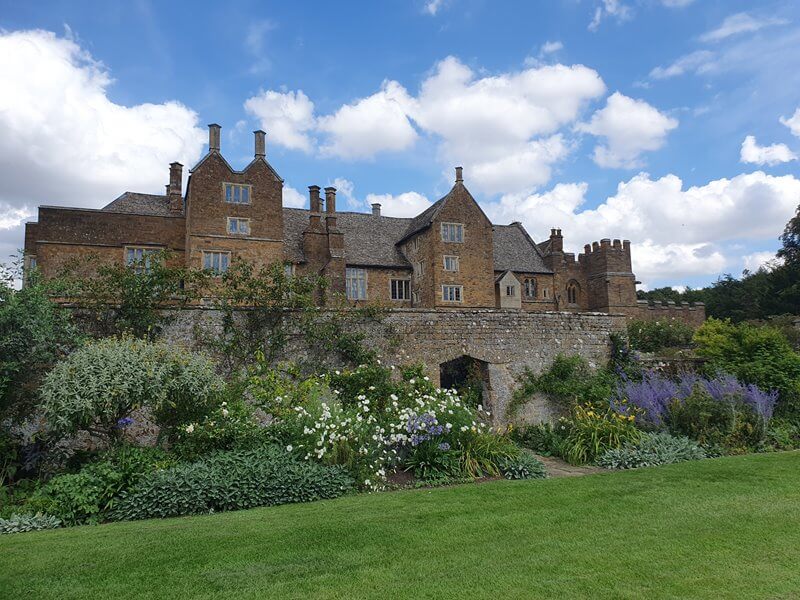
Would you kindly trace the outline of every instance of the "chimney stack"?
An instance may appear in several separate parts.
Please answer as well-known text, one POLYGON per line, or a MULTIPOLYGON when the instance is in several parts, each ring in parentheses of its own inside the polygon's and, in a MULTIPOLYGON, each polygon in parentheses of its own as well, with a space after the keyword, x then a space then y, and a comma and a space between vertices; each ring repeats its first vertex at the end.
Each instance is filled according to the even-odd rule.
POLYGON ((262 130, 254 130, 255 142, 255 157, 257 158, 260 157, 264 159, 266 150, 266 142, 265 137, 267 133, 262 130))
POLYGON ((324 189, 325 193, 326 215, 326 225, 328 230, 336 229, 336 187, 327 187, 324 189))
POLYGON ((456 176, 456 183, 463 182, 463 167, 459 166, 457 166, 456 168, 455 166, 456 176))
POLYGON ((182 173, 183 165, 177 162, 170 163, 170 181, 167 187, 168 193, 170 214, 179 214, 183 212, 182 183, 182 173))
POLYGON ((312 185, 308 187, 309 191, 310 205, 310 216, 309 229, 313 231, 318 231, 322 229, 321 223, 322 211, 322 202, 320 196, 320 187, 316 185, 312 185))
POLYGON ((560 229, 551 229, 550 242, 550 252, 563 252, 563 238, 560 229))
POLYGON ((213 123, 208 125, 209 131, 209 152, 220 152, 220 136, 221 126, 217 124, 213 123))
POLYGON ((381 215, 381 204, 379 203, 373 203, 372 205, 371 203, 372 211, 372 215, 378 217, 382 216, 381 215))

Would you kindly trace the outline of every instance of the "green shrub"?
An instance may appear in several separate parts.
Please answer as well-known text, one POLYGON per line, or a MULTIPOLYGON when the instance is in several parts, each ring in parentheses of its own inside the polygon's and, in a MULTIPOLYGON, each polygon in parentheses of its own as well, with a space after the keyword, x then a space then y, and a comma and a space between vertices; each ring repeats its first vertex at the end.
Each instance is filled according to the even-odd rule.
POLYGON ((636 442, 640 438, 641 432, 635 427, 633 414, 628 415, 619 413, 607 404, 601 408, 586 404, 580 404, 573 408, 570 419, 569 433, 563 444, 563 458, 572 464, 577 465, 591 463, 598 457, 608 450, 621 447, 627 443, 636 442))
POLYGON ((197 514, 334 498, 353 490, 353 481, 342 468, 326 467, 314 463, 297 461, 285 452, 275 448, 260 449, 219 453, 193 463, 184 464, 146 475, 131 492, 126 493, 109 515, 112 520, 129 520, 197 514))
POLYGON ((243 400, 223 401, 219 406, 203 419, 175 431, 171 450, 183 460, 196 460, 204 455, 219 451, 253 448, 263 444, 268 438, 267 432, 256 420, 252 410, 243 400))
POLYGON ((514 428, 511 431, 511 437, 514 442, 523 447, 531 450, 543 456, 561 456, 564 441, 568 433, 566 420, 561 420, 555 425, 548 423, 542 423, 514 428))
POLYGON ((754 384, 764 391, 779 390, 779 400, 776 406, 776 416, 800 415, 800 353, 794 351, 784 335, 779 330, 769 326, 759 327, 744 323, 735 324, 710 318, 695 333, 694 340, 698 346, 696 353, 710 360, 710 370, 726 372, 736 376, 742 382, 754 384))
POLYGON ((643 352, 656 352, 662 349, 687 345, 691 343, 693 334, 693 329, 687 325, 674 319, 653 321, 630 321, 627 328, 630 344, 633 349, 643 352))
POLYGON ((500 474, 500 465, 518 455, 520 450, 507 438, 490 432, 486 432, 464 437, 459 442, 458 448, 460 455, 461 471, 470 477, 475 478, 486 476, 496 476, 500 474))
POLYGON ((31 515, 23 515, 15 514, 7 519, 0 518, 0 534, 8 534, 25 532, 58 528, 62 524, 60 520, 54 516, 41 514, 31 515))
POLYGON ((143 407, 149 408, 155 420, 168 434, 179 426, 198 420, 219 403, 218 397, 224 387, 223 381, 215 374, 213 363, 204 355, 192 353, 164 343, 153 343, 132 338, 110 338, 88 343, 58 364, 45 378, 41 389, 42 411, 51 428, 61 434, 71 434, 83 430, 117 441, 132 412, 143 407))
POLYGON ((511 409, 512 413, 535 393, 544 393, 552 401, 567 409, 577 403, 595 403, 606 402, 612 395, 614 380, 613 376, 604 370, 593 371, 586 359, 579 356, 570 356, 558 355, 549 370, 537 376, 527 369, 520 380, 521 386, 514 394, 511 409))
POLYGON ((685 437, 678 437, 665 433, 644 433, 638 442, 625 444, 622 448, 608 450, 596 460, 596 465, 609 469, 626 469, 671 464, 684 461, 705 459, 708 455, 705 450, 695 442, 685 437))
POLYGON ((534 456, 530 452, 523 450, 514 457, 506 459, 500 463, 500 471, 506 479, 516 480, 525 479, 545 479, 548 475, 546 469, 543 463, 534 456))
POLYGON ((792 450, 800 448, 800 425, 787 419, 775 418, 770 421, 766 431, 765 437, 762 443, 762 450, 769 451, 792 450))
POLYGON ((43 512, 57 517, 67 525, 94 524, 104 520, 106 512, 112 508, 121 493, 129 488, 145 475, 157 469, 170 466, 174 463, 163 450, 123 446, 101 455, 99 460, 83 467, 78 473, 58 475, 52 479, 31 495, 24 507, 28 512, 43 512))
POLYGON ((450 449, 444 450, 433 444, 426 444, 419 447, 404 460, 404 466, 407 471, 412 471, 416 479, 428 481, 439 481, 464 477, 461 464, 459 451, 450 449))
POLYGON ((766 426, 764 419, 755 413, 752 408, 733 397, 726 401, 719 401, 713 397, 702 384, 696 384, 691 394, 682 401, 676 400, 669 405, 668 425, 670 430, 677 435, 683 435, 697 441, 704 446, 718 446, 732 453, 743 453, 758 446, 765 436, 766 426))

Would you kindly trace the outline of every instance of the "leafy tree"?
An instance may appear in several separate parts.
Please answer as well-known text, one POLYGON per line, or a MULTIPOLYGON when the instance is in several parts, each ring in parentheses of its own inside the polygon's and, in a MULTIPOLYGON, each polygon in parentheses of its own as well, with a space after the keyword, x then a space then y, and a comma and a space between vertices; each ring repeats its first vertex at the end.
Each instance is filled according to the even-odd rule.
POLYGON ((22 289, 16 289, 15 284, 21 277, 20 262, 16 261, 13 265, 0 265, 0 420, 7 416, 23 417, 32 408, 36 398, 35 393, 40 379, 55 362, 73 349, 80 339, 79 332, 71 320, 69 312, 56 304, 50 299, 49 289, 37 272, 28 273, 26 284, 22 289))

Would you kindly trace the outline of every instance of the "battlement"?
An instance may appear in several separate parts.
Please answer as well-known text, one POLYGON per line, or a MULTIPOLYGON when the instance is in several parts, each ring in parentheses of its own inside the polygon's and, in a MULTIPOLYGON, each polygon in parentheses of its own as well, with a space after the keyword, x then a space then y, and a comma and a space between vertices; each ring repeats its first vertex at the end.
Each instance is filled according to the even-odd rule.
POLYGON ((705 305, 703 302, 696 302, 692 304, 677 304, 673 301, 651 304, 646 300, 637 300, 637 312, 631 318, 648 321, 671 320, 679 321, 696 328, 703 324, 706 318, 705 305))

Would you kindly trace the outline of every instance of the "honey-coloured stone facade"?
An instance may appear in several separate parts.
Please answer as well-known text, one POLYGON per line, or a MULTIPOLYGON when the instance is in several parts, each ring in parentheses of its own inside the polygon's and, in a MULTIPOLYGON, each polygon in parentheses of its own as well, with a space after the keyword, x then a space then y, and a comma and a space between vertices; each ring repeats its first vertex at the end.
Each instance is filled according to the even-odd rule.
POLYGON ((376 304, 398 308, 421 308, 439 310, 496 309, 526 312, 586 312, 619 314, 632 318, 676 318, 695 326, 705 319, 704 307, 649 307, 636 301, 636 278, 632 270, 630 241, 604 239, 587 245, 579 256, 564 251, 562 230, 552 229, 549 239, 536 244, 521 224, 493 225, 465 186, 462 168, 457 167, 454 186, 446 195, 415 218, 383 217, 376 203, 371 214, 337 211, 335 187, 309 186, 309 209, 295 209, 282 206, 283 180, 266 159, 266 133, 256 130, 254 159, 241 171, 233 169, 220 152, 220 125, 209 125, 209 151, 190 171, 185 194, 181 188, 183 166, 172 162, 164 196, 127 192, 100 210, 40 206, 38 221, 26 224, 25 255, 27 266, 36 265, 45 277, 52 277, 69 263, 82 263, 87 275, 98 264, 125 264, 131 248, 169 250, 172 261, 190 268, 225 268, 235 260, 245 260, 262 267, 284 261, 299 275, 319 275, 329 280, 327 302, 338 296, 347 298, 353 305, 376 304), (366 282, 362 287, 348 285, 348 273, 355 273, 366 282), (97 259, 89 264, 84 259, 90 255, 97 259))

